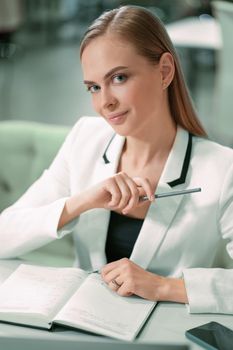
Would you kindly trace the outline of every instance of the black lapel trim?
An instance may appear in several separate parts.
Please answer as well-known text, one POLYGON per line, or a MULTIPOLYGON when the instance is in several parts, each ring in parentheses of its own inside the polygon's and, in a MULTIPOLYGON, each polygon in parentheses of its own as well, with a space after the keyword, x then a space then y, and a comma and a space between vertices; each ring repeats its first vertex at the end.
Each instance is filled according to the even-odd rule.
MULTIPOLYGON (((189 132, 189 137, 187 147, 185 156, 182 168, 180 177, 179 178, 172 181, 168 182, 168 184, 170 187, 174 187, 180 184, 186 183, 185 182, 186 178, 190 162, 192 147, 192 139, 193 135, 190 133, 189 132)), ((107 152, 109 148, 112 141, 116 135, 115 133, 110 140, 105 150, 103 155, 103 159, 105 163, 106 164, 110 163, 109 159, 107 157, 107 152)))
POLYGON ((171 187, 177 186, 177 185, 185 183, 186 178, 190 162, 192 147, 192 138, 193 136, 190 132, 189 135, 188 143, 184 160, 180 177, 177 179, 167 183, 171 187))
POLYGON ((110 140, 104 152, 103 157, 105 164, 106 164, 110 163, 109 159, 108 159, 106 154, 108 150, 108 148, 109 148, 112 141, 116 135, 115 133, 110 140))

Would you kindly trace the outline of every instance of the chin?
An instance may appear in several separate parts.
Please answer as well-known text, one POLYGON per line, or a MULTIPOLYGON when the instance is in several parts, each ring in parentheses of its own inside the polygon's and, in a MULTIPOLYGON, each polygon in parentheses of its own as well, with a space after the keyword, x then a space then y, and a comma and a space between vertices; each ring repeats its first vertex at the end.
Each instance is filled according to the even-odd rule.
POLYGON ((118 126, 114 126, 110 124, 114 131, 119 135, 124 137, 131 136, 133 133, 132 127, 130 128, 129 126, 123 125, 118 126))

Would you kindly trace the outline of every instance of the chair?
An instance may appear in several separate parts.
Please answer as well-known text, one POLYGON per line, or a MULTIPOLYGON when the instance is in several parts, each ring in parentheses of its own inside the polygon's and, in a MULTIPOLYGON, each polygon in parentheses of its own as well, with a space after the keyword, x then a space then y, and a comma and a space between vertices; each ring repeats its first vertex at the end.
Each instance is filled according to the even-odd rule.
POLYGON ((213 111, 214 109, 213 115, 212 132, 214 139, 221 143, 229 146, 233 146, 233 70, 232 60, 233 50, 233 40, 232 36, 233 30, 233 3, 221 1, 214 1, 212 4, 214 12, 220 24, 223 45, 221 50, 219 52, 219 64, 217 73, 215 90, 214 94, 213 111))
MULTIPOLYGON (((42 173, 44 169, 48 167, 64 140, 69 130, 67 127, 43 124, 42 123, 18 121, 0 121, 0 128, 0 212, 5 208, 14 203, 25 191, 42 173)), ((24 259, 47 265, 58 266, 71 266, 73 262, 72 236, 70 235, 62 239, 51 243, 46 246, 32 252, 23 257, 24 259)))

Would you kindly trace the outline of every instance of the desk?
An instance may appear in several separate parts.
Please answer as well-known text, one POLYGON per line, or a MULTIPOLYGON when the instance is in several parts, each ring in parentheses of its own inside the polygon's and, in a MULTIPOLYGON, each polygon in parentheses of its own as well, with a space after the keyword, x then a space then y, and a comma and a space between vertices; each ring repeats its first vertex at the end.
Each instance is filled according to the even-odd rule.
MULTIPOLYGON (((219 322, 232 329, 233 319, 233 315, 195 314, 188 314, 186 307, 187 306, 180 304, 160 302, 157 306, 136 340, 134 341, 137 343, 181 343, 190 345, 190 350, 200 350, 202 348, 186 339, 184 334, 185 330, 201 324, 213 321, 219 322)), ((6 338, 10 338, 13 345, 15 343, 15 350, 27 350, 26 348, 22 349, 17 345, 17 340, 21 338, 33 338, 36 343, 36 339, 67 341, 66 342, 67 344, 75 341, 78 349, 78 342, 92 341, 95 342, 108 342, 109 339, 76 331, 66 328, 59 328, 53 332, 18 326, 0 323, 0 347, 2 350, 2 341, 6 338)), ((6 277, 8 273, 16 267, 18 263, 10 262, 0 261, 0 278, 2 275, 2 280, 6 277)), ((43 350, 52 350, 50 349, 43 348, 43 350)), ((14 349, 12 345, 11 350, 14 349)))

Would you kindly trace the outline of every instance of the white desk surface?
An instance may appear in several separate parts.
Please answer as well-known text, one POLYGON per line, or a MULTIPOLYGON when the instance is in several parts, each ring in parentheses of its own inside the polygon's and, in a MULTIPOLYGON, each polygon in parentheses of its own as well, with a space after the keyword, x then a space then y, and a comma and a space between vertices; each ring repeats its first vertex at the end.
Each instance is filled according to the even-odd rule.
MULTIPOLYGON (((202 348, 185 338, 185 330, 212 321, 219 322, 232 329, 233 329, 233 315, 203 314, 189 314, 185 305, 181 304, 161 302, 156 307, 151 316, 135 341, 138 343, 173 343, 189 344, 191 350, 198 350, 202 348)), ((67 328, 63 328, 50 332, 46 330, 42 330, 0 323, 0 349, 1 347, 1 338, 11 338, 17 345, 17 339, 24 338, 33 338, 36 342, 36 339, 62 340, 67 342, 80 341, 91 341, 96 342, 108 340, 110 339, 102 337, 88 334, 67 328)), ((19 263, 14 261, 6 261, 0 260, 0 283, 16 268, 19 263)))
POLYGON ((222 41, 220 25, 216 19, 210 16, 203 16, 197 17, 188 17, 184 19, 166 25, 166 28, 171 39, 175 47, 198 48, 210 49, 214 50, 218 50, 222 48, 222 41))

